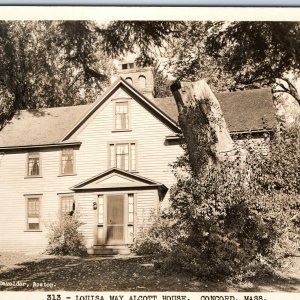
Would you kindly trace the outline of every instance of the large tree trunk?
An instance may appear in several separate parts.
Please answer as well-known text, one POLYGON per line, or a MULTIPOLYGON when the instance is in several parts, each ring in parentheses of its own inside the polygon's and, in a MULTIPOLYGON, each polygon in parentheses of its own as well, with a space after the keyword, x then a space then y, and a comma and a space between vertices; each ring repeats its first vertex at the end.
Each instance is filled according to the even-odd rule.
POLYGON ((188 154, 192 171, 196 174, 209 163, 213 163, 217 164, 223 161, 227 158, 234 159, 241 154, 240 150, 231 138, 230 134, 219 103, 217 99, 207 84, 204 80, 194 82, 175 82, 171 87, 171 89, 177 105, 179 113, 179 123, 185 139, 188 154))
POLYGON ((277 79, 272 89, 274 106, 275 106, 275 113, 276 117, 279 127, 282 126, 286 128, 292 127, 298 124, 299 126, 300 118, 300 100, 298 90, 300 90, 300 78, 289 74, 289 76, 282 79, 277 79))

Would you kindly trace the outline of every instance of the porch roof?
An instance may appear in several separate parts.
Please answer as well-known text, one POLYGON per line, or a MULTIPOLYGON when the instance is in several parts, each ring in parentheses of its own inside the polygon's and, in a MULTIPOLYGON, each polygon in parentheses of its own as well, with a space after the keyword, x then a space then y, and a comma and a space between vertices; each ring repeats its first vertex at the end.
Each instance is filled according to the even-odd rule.
POLYGON ((168 190, 166 186, 161 183, 152 180, 117 168, 112 168, 108 170, 90 178, 70 188, 72 190, 76 192, 85 191, 98 191, 119 190, 142 189, 158 189, 164 196, 168 190))

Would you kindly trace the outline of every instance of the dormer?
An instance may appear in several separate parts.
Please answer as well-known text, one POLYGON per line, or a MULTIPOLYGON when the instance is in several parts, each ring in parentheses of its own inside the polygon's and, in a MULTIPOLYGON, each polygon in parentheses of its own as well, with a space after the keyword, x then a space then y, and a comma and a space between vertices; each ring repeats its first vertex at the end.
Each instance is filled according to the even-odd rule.
POLYGON ((149 67, 138 67, 134 61, 128 61, 120 63, 119 68, 119 75, 149 99, 153 99, 154 95, 154 81, 153 68, 149 67))

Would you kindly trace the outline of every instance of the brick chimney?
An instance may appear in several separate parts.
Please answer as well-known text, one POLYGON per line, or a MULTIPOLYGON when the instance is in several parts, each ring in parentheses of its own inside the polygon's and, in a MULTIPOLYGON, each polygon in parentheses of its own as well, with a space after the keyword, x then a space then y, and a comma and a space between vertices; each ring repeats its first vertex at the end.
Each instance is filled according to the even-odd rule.
POLYGON ((119 75, 140 92, 149 99, 153 99, 154 95, 154 81, 153 68, 149 67, 138 67, 134 61, 126 61, 119 64, 119 72, 118 70, 119 75))

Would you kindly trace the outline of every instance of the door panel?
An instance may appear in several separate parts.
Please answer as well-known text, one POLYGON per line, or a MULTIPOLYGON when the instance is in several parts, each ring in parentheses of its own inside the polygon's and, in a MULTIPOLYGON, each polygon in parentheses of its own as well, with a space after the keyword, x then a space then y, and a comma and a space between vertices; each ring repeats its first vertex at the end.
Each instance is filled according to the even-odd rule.
POLYGON ((120 243, 124 242, 124 195, 107 195, 107 236, 106 234, 107 243, 120 243))

